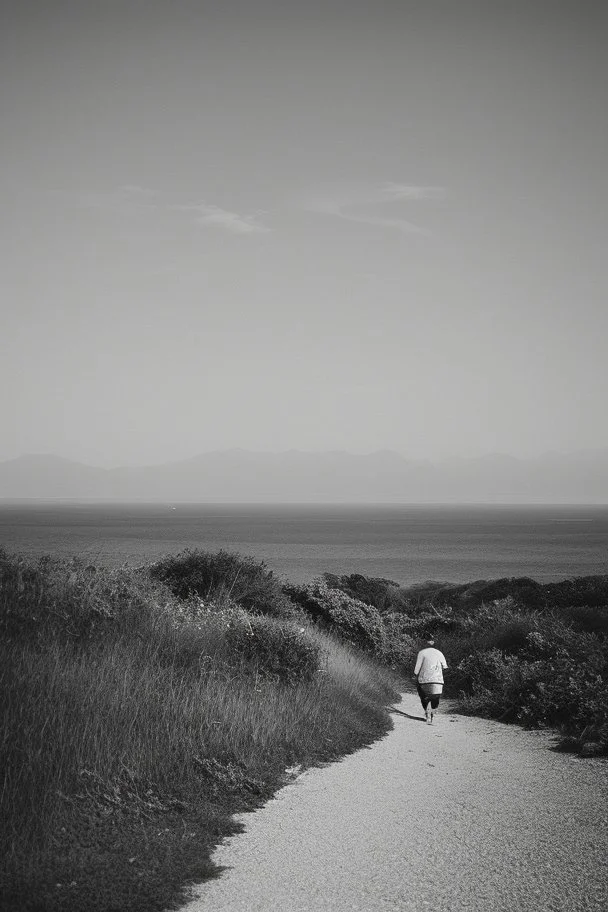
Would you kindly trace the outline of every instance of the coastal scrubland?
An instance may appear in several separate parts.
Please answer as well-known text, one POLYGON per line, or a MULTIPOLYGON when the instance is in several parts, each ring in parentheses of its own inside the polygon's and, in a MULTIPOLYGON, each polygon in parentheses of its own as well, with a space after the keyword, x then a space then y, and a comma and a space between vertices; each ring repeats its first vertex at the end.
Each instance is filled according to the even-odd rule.
POLYGON ((445 695, 457 698, 462 711, 559 731, 562 747, 585 754, 608 753, 608 577, 587 577, 548 585, 520 579, 473 583, 462 587, 438 582, 408 588, 386 579, 329 575, 300 587, 277 579, 263 562, 231 552, 186 551, 144 567, 112 569, 46 557, 34 562, 0 551, 0 686, 2 690, 0 904, 8 912, 160 910, 178 906, 189 884, 218 874, 210 859, 215 844, 237 828, 232 815, 259 806, 300 768, 334 760, 381 737, 391 726, 388 709, 407 680, 421 639, 433 635, 450 662, 445 695))
POLYGON ((587 755, 608 754, 608 576, 589 576, 542 584, 526 577, 458 584, 432 582, 405 588, 389 580, 354 575, 338 577, 326 574, 324 584, 374 609, 386 627, 417 642, 431 636, 446 655, 450 668, 446 681, 445 696, 457 697, 460 711, 530 726, 554 728, 560 734, 559 747, 587 755))
POLYGON ((162 910, 178 905, 186 885, 216 874, 209 855, 219 840, 235 830, 232 814, 257 807, 299 768, 330 761, 377 739, 391 728, 387 707, 396 697, 395 675, 367 656, 316 627, 286 596, 270 571, 254 561, 229 554, 185 556, 176 566, 186 576, 192 562, 197 574, 180 593, 170 559, 151 568, 110 570, 47 558, 34 563, 3 553, 0 557, 0 674, 2 729, 0 744, 1 796, 0 905, 3 910, 87 910, 91 912, 162 910))
MULTIPOLYGON (((457 699, 461 711, 534 727, 553 727, 560 735, 559 746, 585 755, 608 754, 608 575, 577 577, 546 584, 524 577, 456 584, 434 581, 409 587, 386 579, 353 574, 341 576, 325 573, 322 578, 299 586, 284 581, 276 610, 293 611, 295 605, 307 621, 380 664, 408 678, 421 642, 432 636, 448 658, 450 666, 445 695, 457 699)), ((175 593, 183 596, 199 584, 191 574, 193 564, 202 567, 200 551, 162 560, 152 571, 171 584, 175 593)), ((224 567, 225 577, 237 579, 236 567, 224 567)), ((238 592, 239 599, 249 598, 248 604, 255 608, 250 596, 238 592)), ((247 558, 251 576, 256 562, 247 558)), ((205 560, 217 561, 218 556, 208 555, 205 560)), ((269 596, 260 594, 261 602, 269 596)))

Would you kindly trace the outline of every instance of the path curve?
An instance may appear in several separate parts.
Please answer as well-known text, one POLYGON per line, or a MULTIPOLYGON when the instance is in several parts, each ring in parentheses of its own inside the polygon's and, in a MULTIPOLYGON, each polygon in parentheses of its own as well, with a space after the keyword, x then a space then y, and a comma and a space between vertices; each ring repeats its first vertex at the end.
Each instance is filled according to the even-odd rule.
POLYGON ((327 767, 308 770, 258 811, 242 816, 246 832, 228 839, 216 850, 214 861, 229 868, 218 879, 199 886, 184 912, 389 912, 427 909, 439 912, 605 912, 608 908, 608 762, 605 758, 581 759, 549 750, 554 740, 550 733, 526 731, 496 722, 454 714, 446 703, 432 727, 424 724, 416 695, 404 694, 394 713, 394 729, 379 742, 327 767))

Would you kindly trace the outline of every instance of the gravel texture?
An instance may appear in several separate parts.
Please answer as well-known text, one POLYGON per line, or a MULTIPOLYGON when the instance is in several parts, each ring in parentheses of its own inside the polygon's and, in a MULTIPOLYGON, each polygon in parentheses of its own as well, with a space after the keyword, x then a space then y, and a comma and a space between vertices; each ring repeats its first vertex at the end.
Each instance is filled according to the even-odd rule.
POLYGON ((196 887, 186 912, 379 912, 432 909, 436 912, 514 912, 606 912, 608 908, 608 761, 603 758, 582 759, 550 750, 555 738, 547 732, 530 732, 495 722, 455 714, 443 703, 432 726, 425 725, 417 696, 405 693, 394 714, 394 730, 377 743, 325 768, 309 770, 284 788, 262 809, 242 817, 246 832, 228 839, 217 849, 213 860, 229 869, 218 879, 196 887))

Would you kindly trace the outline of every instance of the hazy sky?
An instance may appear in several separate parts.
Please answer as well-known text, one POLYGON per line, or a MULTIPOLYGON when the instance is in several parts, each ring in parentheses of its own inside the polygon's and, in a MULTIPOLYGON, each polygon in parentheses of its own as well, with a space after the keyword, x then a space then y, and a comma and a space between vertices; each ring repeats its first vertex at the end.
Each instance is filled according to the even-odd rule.
POLYGON ((581 0, 444 0, 310 0, 299 2, 175 0, 44 2, 2 4, 0 184, 1 202, 0 459, 26 452, 51 452, 104 465, 160 462, 233 446, 255 449, 394 449, 411 456, 434 458, 499 451, 522 455, 608 445, 605 399, 608 386, 606 273, 608 226, 608 14, 604 3, 581 0))

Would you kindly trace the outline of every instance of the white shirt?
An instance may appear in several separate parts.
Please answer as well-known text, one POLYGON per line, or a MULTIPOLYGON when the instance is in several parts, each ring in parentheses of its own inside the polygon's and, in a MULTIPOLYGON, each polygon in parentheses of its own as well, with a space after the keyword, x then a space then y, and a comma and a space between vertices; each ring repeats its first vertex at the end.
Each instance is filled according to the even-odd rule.
POLYGON ((418 681, 420 684, 429 683, 444 683, 443 674, 443 669, 447 669, 447 662, 442 652, 432 647, 428 647, 421 650, 418 654, 414 671, 414 675, 418 675, 418 681))

